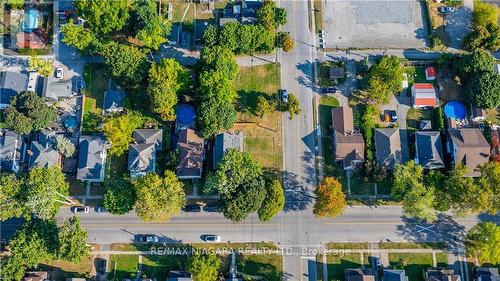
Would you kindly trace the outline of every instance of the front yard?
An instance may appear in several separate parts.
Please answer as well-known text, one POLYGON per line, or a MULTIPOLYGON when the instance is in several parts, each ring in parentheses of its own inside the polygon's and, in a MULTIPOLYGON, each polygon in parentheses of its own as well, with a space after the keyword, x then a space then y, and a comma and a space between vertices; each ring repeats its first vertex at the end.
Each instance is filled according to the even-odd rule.
POLYGON ((115 279, 120 280, 131 277, 134 277, 138 270, 138 266, 139 256, 137 255, 110 255, 109 264, 108 268, 109 276, 107 277, 113 277, 110 279, 115 279))
POLYGON ((250 67, 242 67, 235 81, 235 85, 239 95, 237 107, 238 111, 237 120, 233 128, 234 130, 243 131, 244 137, 244 150, 250 153, 266 167, 282 170, 282 113, 278 111, 272 113, 262 118, 255 114, 255 110, 258 96, 264 96, 269 100, 275 100, 280 86, 280 64, 266 64, 266 65, 250 67))
POLYGON ((318 70, 319 82, 319 86, 324 87, 339 85, 345 82, 345 73, 343 78, 340 78, 335 81, 330 80, 330 69, 335 67, 336 68, 340 68, 344 69, 344 74, 345 72, 345 63, 341 61, 324 61, 319 64, 318 70))
POLYGON ((278 281, 282 280, 283 271, 282 256, 275 254, 262 255, 252 254, 247 255, 238 255, 237 266, 238 272, 245 275, 256 276, 262 276, 264 280, 271 281, 278 281))
POLYGON ((407 264, 403 266, 403 267, 408 277, 409 281, 424 281, 424 271, 429 268, 433 267, 433 261, 432 254, 412 253, 389 253, 389 258, 390 266, 399 266, 402 264, 407 264))

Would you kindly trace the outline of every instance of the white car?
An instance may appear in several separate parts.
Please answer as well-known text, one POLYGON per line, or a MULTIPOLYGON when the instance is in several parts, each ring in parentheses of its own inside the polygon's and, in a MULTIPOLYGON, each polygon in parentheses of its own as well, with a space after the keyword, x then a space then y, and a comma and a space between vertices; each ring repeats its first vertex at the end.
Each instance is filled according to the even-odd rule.
POLYGON ((55 77, 59 79, 61 79, 64 75, 63 69, 59 67, 55 69, 55 77))
POLYGON ((75 213, 85 213, 85 214, 89 213, 90 208, 87 206, 76 206, 72 208, 72 212, 75 213))
POLYGON ((217 235, 206 235, 204 238, 205 241, 208 242, 221 242, 221 237, 217 235))

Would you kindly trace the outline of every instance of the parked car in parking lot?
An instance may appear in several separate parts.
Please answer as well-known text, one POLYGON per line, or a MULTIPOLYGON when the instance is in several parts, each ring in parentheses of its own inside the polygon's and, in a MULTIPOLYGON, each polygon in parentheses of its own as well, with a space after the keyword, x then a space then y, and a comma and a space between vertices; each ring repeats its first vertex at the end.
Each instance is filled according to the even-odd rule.
POLYGON ((142 243, 150 243, 159 242, 159 238, 155 235, 139 235, 138 240, 142 243))
POLYGON ((206 235, 204 238, 205 241, 208 242, 221 242, 221 237, 217 235, 206 235))
POLYGON ((199 212, 201 211, 201 207, 198 205, 194 205, 195 204, 191 205, 187 205, 183 208, 181 209, 185 212, 199 212))
POLYGON ((90 208, 86 206, 75 206, 73 207, 72 207, 71 211, 74 213, 89 213, 90 208))

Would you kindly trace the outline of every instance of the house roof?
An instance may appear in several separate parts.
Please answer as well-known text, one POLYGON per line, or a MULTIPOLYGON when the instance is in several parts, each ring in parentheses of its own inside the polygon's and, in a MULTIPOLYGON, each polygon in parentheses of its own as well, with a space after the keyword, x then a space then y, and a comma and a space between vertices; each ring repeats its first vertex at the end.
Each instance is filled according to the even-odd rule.
POLYGON ((481 165, 489 161, 490 147, 489 143, 488 143, 480 130, 475 128, 465 128, 461 129, 449 129, 448 132, 451 140, 456 151, 455 159, 453 159, 455 164, 462 163, 468 168, 467 176, 478 176, 477 166, 481 165))
POLYGON ((39 30, 35 30, 31 32, 20 32, 16 34, 16 47, 21 48, 38 49, 46 47, 47 37, 47 36, 43 31, 39 30))
POLYGON ((168 276, 167 281, 192 281, 191 275, 189 272, 183 271, 170 271, 168 274, 168 276))
POLYGON ((149 143, 145 144, 131 144, 130 147, 128 157, 128 168, 131 173, 131 176, 134 177, 137 175, 141 175, 145 174, 149 172, 154 172, 155 168, 155 147, 154 143, 149 143))
POLYGON ((382 281, 408 281, 408 276, 406 276, 406 274, 404 270, 390 269, 385 269, 383 270, 382 281))
POLYGON ((32 141, 29 152, 28 169, 31 169, 35 167, 51 167, 59 165, 59 152, 48 145, 44 145, 38 141, 32 141))
POLYGON ((431 269, 426 272, 427 281, 460 281, 460 275, 456 275, 453 270, 448 270, 431 269))
POLYGON ((154 143, 157 147, 161 147, 163 139, 163 130, 161 129, 138 129, 133 132, 133 137, 136 143, 142 144, 149 143, 154 143))
POLYGON ((334 151, 336 161, 344 161, 344 167, 349 166, 353 160, 364 161, 364 140, 361 134, 354 132, 352 107, 340 107, 332 109, 332 122, 334 130, 334 151))
POLYGON ((194 130, 190 129, 182 129, 179 133, 179 138, 177 146, 179 150, 179 163, 176 169, 176 173, 179 178, 200 178, 202 173, 204 154, 204 140, 197 135, 194 130))
POLYGON ((104 165, 106 158, 106 152, 107 144, 103 136, 97 135, 83 135, 80 137, 79 148, 77 177, 77 179, 84 181, 102 181, 104 177, 104 165))
POLYGON ((477 268, 476 270, 477 280, 480 281, 496 281, 500 280, 500 278, 498 268, 490 267, 488 268, 477 268))
POLYGON ((435 89, 432 83, 414 83, 412 87, 412 91, 414 96, 414 104, 417 106, 435 106, 438 104, 437 101, 437 97, 435 89))
POLYGON ((124 92, 120 90, 110 89, 105 92, 104 97, 104 101, 103 110, 108 111, 118 111, 123 109, 123 107, 125 96, 125 92, 124 92))
POLYGON ((370 269, 363 269, 360 268, 356 269, 346 269, 344 273, 345 277, 345 281, 375 281, 373 273, 374 272, 370 269))
POLYGON ((0 171, 16 171, 16 164, 19 159, 21 159, 22 154, 21 150, 24 142, 22 138, 18 134, 13 131, 4 130, 0 130, 0 171))
POLYGON ((375 129, 375 134, 374 134, 376 154, 377 164, 379 165, 386 166, 390 169, 393 169, 396 164, 401 163, 406 163, 409 159, 409 155, 407 143, 407 134, 405 130, 394 128, 382 128, 380 129, 375 129))
POLYGON ((48 280, 48 272, 44 271, 32 271, 30 272, 25 272, 24 276, 22 280, 23 281, 43 281, 48 280))
POLYGON ((42 92, 41 96, 47 99, 55 101, 59 100, 61 98, 67 98, 72 96, 72 84, 71 80, 58 79, 52 76, 43 78, 43 85, 42 92))
POLYGON ((0 72, 0 104, 6 105, 10 104, 10 101, 12 97, 19 93, 27 90, 28 84, 28 74, 23 73, 11 72, 0 72))
POLYGON ((436 169, 444 167, 443 155, 443 151, 441 139, 440 132, 436 131, 420 131, 415 133, 416 158, 416 162, 421 165, 426 169, 436 169))
POLYGON ((213 167, 216 168, 219 162, 223 157, 227 150, 231 148, 241 151, 243 150, 243 132, 226 132, 220 134, 216 136, 215 140, 215 144, 213 152, 213 167))

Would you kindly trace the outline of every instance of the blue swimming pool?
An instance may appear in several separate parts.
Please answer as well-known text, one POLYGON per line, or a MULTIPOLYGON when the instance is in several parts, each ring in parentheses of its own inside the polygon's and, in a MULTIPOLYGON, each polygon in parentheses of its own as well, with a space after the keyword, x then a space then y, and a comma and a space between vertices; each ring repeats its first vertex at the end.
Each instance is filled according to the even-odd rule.
POLYGON ((176 111, 177 118, 177 122, 184 126, 188 126, 195 121, 196 117, 196 112, 195 108, 191 105, 187 104, 179 104, 176 111))
POLYGON ((465 106, 462 102, 456 101, 451 101, 446 104, 444 108, 444 112, 446 116, 446 117, 456 119, 458 120, 463 119, 467 116, 467 110, 465 106))
POLYGON ((38 10, 34 9, 30 9, 25 12, 23 23, 23 31, 26 32, 30 32, 37 28, 38 26, 38 20, 40 16, 40 12, 38 10))

